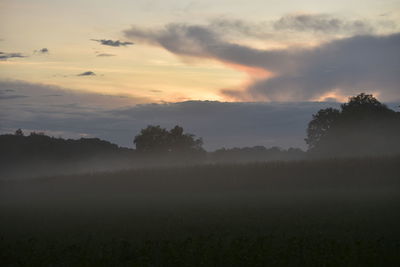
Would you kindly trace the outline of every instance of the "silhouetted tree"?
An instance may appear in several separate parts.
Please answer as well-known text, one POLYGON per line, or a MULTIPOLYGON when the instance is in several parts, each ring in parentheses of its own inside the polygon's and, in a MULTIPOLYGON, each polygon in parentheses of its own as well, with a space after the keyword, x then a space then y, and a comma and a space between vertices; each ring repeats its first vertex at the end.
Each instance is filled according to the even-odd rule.
POLYGON ((307 137, 305 140, 310 149, 315 148, 319 144, 321 140, 328 132, 336 120, 339 118, 340 112, 339 110, 332 108, 328 108, 326 109, 322 109, 312 116, 313 118, 308 125, 307 132, 307 137))
POLYGON ((170 144, 169 151, 177 153, 188 152, 196 152, 203 151, 202 144, 203 146, 203 142, 201 138, 195 139, 195 135, 186 133, 185 135, 183 128, 179 126, 176 126, 170 130, 169 133, 169 140, 170 144))
POLYGON ((348 102, 341 105, 341 110, 330 108, 320 110, 313 118, 308 125, 306 142, 309 147, 309 151, 319 154, 327 154, 335 156, 344 155, 370 155, 400 153, 400 114, 390 109, 385 105, 379 102, 376 98, 368 94, 362 93, 358 95, 350 98, 348 102))
POLYGON ((391 114, 395 113, 384 104, 378 101, 374 96, 370 94, 360 93, 358 96, 350 97, 348 102, 341 105, 342 110, 342 114, 345 115, 349 114, 351 116, 360 115, 364 116, 367 115, 371 116, 378 115, 383 115, 391 114))
POLYGON ((135 146, 136 144, 136 150, 142 152, 160 152, 168 149, 168 130, 164 129, 159 126, 148 126, 148 128, 142 129, 139 135, 135 136, 134 141, 135 146))
POLYGON ((17 129, 15 132, 15 135, 18 136, 24 136, 24 134, 22 130, 21 129, 17 129))
POLYGON ((171 154, 187 153, 202 152, 203 150, 202 145, 203 143, 201 138, 196 139, 194 135, 185 133, 182 127, 176 126, 169 131, 159 126, 153 126, 151 125, 146 128, 141 130, 141 131, 134 139, 134 143, 138 152, 151 153, 173 153, 171 154))
POLYGON ((26 136, 25 137, 20 129, 13 134, 0 135, 0 168, 2 164, 12 164, 24 162, 31 162, 37 160, 43 160, 60 161, 87 158, 103 155, 115 155, 125 153, 127 153, 127 149, 121 148, 116 145, 106 141, 101 140, 97 138, 82 138, 77 140, 69 139, 56 138, 48 136, 43 133, 37 133, 33 132, 26 136))

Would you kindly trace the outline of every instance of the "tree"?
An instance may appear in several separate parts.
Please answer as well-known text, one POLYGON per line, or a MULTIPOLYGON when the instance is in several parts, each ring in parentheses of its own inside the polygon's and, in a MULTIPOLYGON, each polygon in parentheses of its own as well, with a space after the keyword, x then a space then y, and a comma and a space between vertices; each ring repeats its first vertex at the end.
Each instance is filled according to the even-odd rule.
POLYGON ((362 93, 354 97, 350 97, 348 102, 341 105, 341 110, 331 108, 323 109, 313 116, 312 120, 308 124, 306 141, 310 152, 315 152, 320 154, 341 155, 365 155, 395 153, 400 153, 400 114, 390 109, 385 105, 379 102, 376 98, 368 94, 362 93))
POLYGON ((307 133, 307 137, 305 140, 310 149, 316 148, 321 141, 328 133, 330 129, 338 118, 339 118, 340 112, 339 110, 332 108, 328 108, 326 109, 322 109, 312 116, 313 118, 308 125, 307 133))
POLYGON ((177 154, 188 153, 203 152, 202 144, 203 143, 201 138, 196 139, 194 135, 190 134, 185 134, 183 128, 179 126, 176 126, 169 131, 159 126, 153 126, 151 125, 146 128, 141 130, 139 134, 135 136, 134 141, 135 146, 137 151, 141 153, 164 153, 177 154))
POLYGON ((388 108, 385 104, 383 104, 377 100, 374 96, 370 94, 360 93, 358 96, 350 97, 348 103, 341 104, 342 113, 345 114, 356 115, 354 114, 361 115, 385 114, 395 112, 388 108))
POLYGON ((22 130, 21 129, 17 129, 15 132, 15 135, 18 136, 24 136, 24 134, 22 130))
POLYGON ((203 151, 202 146, 203 143, 201 138, 196 139, 194 135, 192 134, 184 134, 184 132, 183 128, 179 126, 175 126, 174 128, 169 131, 169 140, 170 144, 169 151, 172 152, 178 153, 185 152, 194 152, 203 151))

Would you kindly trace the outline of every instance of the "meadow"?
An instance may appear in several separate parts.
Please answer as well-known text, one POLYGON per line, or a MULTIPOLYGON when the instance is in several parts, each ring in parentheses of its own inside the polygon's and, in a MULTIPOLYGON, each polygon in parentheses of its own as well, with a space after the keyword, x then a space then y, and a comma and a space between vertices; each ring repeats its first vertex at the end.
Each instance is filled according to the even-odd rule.
POLYGON ((0 185, 0 266, 400 266, 400 157, 381 158, 306 160, 279 162, 229 163, 192 166, 157 167, 85 174, 41 177, 25 180, 1 180, 0 185))

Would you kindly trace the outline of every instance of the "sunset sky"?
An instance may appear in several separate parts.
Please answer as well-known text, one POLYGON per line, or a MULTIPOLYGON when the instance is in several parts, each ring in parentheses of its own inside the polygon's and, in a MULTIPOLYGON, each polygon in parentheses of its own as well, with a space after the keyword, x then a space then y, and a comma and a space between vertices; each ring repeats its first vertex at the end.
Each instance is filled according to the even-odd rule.
MULTIPOLYGON (((138 104, 145 104, 148 109, 153 102, 170 109, 167 103, 203 100, 226 102, 264 102, 270 108, 272 103, 289 103, 340 102, 360 92, 372 93, 384 102, 400 102, 400 0, 340 0, 332 1, 310 0, 295 1, 279 0, 200 0, 196 1, 168 0, 0 0, 0 102, 2 106, 0 130, 7 133, 16 127, 31 130, 44 130, 64 136, 100 136, 124 145, 131 142, 112 134, 83 127, 74 130, 74 123, 56 127, 52 122, 56 119, 77 119, 79 110, 82 120, 100 112, 134 108, 138 104)), ((156 116, 148 121, 168 125, 181 122, 174 117, 158 122, 156 116)), ((273 145, 274 141, 259 141, 265 145, 273 145)), ((307 109, 307 118, 315 111, 307 109)), ((131 130, 148 123, 143 121, 131 130)), ((291 140, 290 144, 299 145, 299 141, 291 140)), ((224 145, 215 141, 215 146, 224 145)))

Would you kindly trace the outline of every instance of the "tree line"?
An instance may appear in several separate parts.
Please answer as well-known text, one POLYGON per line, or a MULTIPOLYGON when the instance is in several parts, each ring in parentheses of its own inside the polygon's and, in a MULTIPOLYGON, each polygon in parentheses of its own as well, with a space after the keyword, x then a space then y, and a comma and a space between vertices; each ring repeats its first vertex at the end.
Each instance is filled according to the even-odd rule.
POLYGON ((362 93, 358 95, 350 98, 348 102, 341 105, 340 109, 329 108, 320 110, 314 115, 308 125, 306 142, 308 146, 308 151, 310 155, 319 156, 329 155, 330 156, 376 156, 400 153, 400 112, 396 112, 380 102, 373 95, 362 93))
POLYGON ((33 132, 26 136, 20 128, 13 134, 0 135, 1 152, 0 157, 1 162, 13 162, 36 159, 63 160, 103 155, 116 155, 130 157, 137 159, 172 158, 185 161, 189 160, 200 161, 206 159, 219 162, 224 161, 249 161, 299 159, 310 157, 328 156, 332 157, 345 156, 371 156, 400 153, 400 112, 395 112, 380 102, 372 95, 362 93, 350 98, 348 102, 341 105, 340 109, 328 108, 319 110, 312 118, 307 127, 307 136, 305 140, 308 146, 307 152, 293 148, 285 150, 277 147, 267 148, 261 146, 227 149, 223 148, 212 152, 206 152, 203 147, 203 140, 190 133, 186 133, 182 127, 178 125, 169 130, 156 125, 151 125, 141 130, 133 139, 134 149, 123 148, 109 142, 95 138, 82 138, 77 140, 56 138, 33 132))
MULTIPOLYGON (((312 118, 308 125, 305 141, 308 146, 307 155, 314 156, 374 156, 400 153, 400 112, 396 112, 380 102, 371 94, 360 93, 358 96, 350 97, 347 103, 342 104, 340 109, 328 108, 319 110, 312 118)), ((183 127, 177 126, 169 131, 158 126, 148 126, 135 137, 134 143, 138 152, 155 152, 176 154, 183 153, 194 153, 203 152, 201 138, 197 139, 193 134, 183 134, 183 127)), ((282 158, 282 152, 286 152, 292 160, 303 157, 302 150, 292 148, 286 151, 279 148, 273 148, 267 149, 261 146, 251 148, 220 149, 212 153, 213 157, 223 159, 246 158, 250 159, 271 158, 278 155, 277 159, 282 158)))

